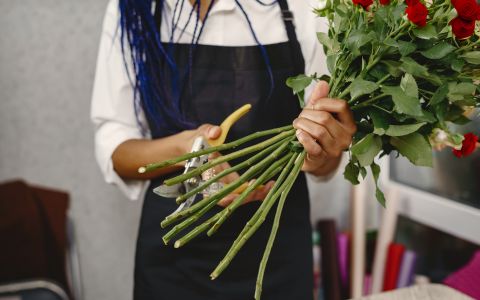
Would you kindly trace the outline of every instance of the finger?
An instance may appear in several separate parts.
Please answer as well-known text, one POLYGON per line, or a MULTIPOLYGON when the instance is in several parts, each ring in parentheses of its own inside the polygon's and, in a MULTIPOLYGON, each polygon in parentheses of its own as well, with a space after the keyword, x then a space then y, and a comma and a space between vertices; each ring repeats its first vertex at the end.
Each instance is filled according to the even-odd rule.
MULTIPOLYGON (((302 118, 298 118, 294 121, 295 127, 307 134, 313 142, 320 144, 321 148, 325 151, 331 156, 339 156, 342 150, 329 132, 325 127, 314 122, 308 119, 302 118)), ((316 156, 314 152, 309 154, 316 156)))
POLYGON ((232 203, 239 195, 237 194, 229 194, 220 200, 217 204, 218 205, 224 207, 226 207, 232 203))
POLYGON ((210 139, 214 139, 218 138, 221 134, 221 128, 218 126, 210 124, 202 124, 198 129, 206 138, 210 139))
POLYGON ((211 139, 215 139, 219 137, 221 134, 221 128, 218 126, 213 126, 209 128, 207 134, 207 138, 211 139))
POLYGON ((309 109, 305 109, 300 113, 299 117, 309 120, 317 124, 324 126, 328 130, 330 134, 334 137, 338 136, 345 131, 341 125, 340 125, 339 121, 335 119, 331 113, 324 111, 317 111, 309 109))
POLYGON ((342 149, 348 148, 351 142, 352 134, 347 131, 330 113, 323 111, 316 111, 308 109, 304 109, 299 116, 300 117, 310 120, 325 127, 333 138, 335 142, 336 146, 342 149))
POLYGON ((314 103, 313 105, 308 108, 309 109, 320 111, 325 111, 336 114, 341 123, 349 133, 353 134, 356 130, 355 122, 354 121, 353 114, 349 107, 347 102, 345 100, 337 99, 326 98, 322 98, 314 103))
POLYGON ((312 105, 322 98, 328 97, 329 91, 329 86, 327 82, 325 81, 319 81, 315 86, 310 97, 308 101, 307 106, 308 107, 312 105))
POLYGON ((265 184, 263 188, 259 189, 259 198, 260 200, 264 200, 270 191, 273 187, 275 183, 276 182, 272 180, 265 184))
POLYGON ((322 154, 323 150, 321 146, 307 133, 301 129, 298 129, 296 133, 297 138, 299 141, 303 146, 306 152, 314 156, 319 156, 322 154))

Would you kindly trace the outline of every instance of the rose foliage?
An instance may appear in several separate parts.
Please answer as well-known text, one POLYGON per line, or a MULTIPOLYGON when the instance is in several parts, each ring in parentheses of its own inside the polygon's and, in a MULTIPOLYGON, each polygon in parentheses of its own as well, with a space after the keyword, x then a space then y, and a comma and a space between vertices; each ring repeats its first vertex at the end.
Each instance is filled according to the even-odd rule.
MULTIPOLYGON (((437 0, 425 2, 419 0, 374 2, 365 0, 325 0, 316 13, 329 22, 328 32, 318 32, 317 36, 326 53, 329 75, 301 75, 288 79, 287 83, 299 97, 300 103, 304 104, 304 89, 314 81, 327 79, 331 88, 329 97, 345 99, 353 110, 358 129, 351 146, 348 150, 350 160, 343 175, 352 183, 358 185, 360 176, 365 177, 369 168, 377 182, 381 168, 374 162, 377 157, 397 153, 407 158, 416 166, 432 166, 432 148, 430 140, 432 136, 444 138, 446 144, 461 149, 463 135, 452 132, 452 124, 465 124, 470 121, 464 112, 480 105, 480 89, 478 83, 480 76, 480 40, 478 34, 480 9, 475 0, 437 0)), ((385 202, 383 194, 377 187, 377 199, 383 206, 385 202)))

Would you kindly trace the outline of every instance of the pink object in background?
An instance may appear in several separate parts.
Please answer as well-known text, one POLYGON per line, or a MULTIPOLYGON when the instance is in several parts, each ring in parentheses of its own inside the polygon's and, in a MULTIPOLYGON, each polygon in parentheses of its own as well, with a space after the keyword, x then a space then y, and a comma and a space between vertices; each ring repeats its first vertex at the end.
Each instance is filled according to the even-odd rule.
POLYGON ((473 257, 468 264, 459 270, 453 273, 444 280, 444 284, 445 284, 472 297, 476 299, 480 299, 480 251, 477 251, 473 256, 473 257))
POLYGON ((339 233, 337 236, 337 241, 338 257, 340 276, 340 280, 342 289, 348 289, 349 285, 349 236, 345 233, 339 233))
POLYGON ((370 274, 366 274, 364 278, 364 288, 363 295, 366 296, 371 294, 372 286, 372 276, 370 274))

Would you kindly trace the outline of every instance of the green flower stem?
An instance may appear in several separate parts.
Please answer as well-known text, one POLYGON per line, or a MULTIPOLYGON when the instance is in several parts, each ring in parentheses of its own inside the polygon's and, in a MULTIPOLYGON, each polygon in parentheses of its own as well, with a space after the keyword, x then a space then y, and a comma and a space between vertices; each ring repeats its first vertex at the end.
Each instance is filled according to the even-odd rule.
MULTIPOLYGON (((167 244, 171 239, 174 236, 198 220, 208 211, 218 203, 221 199, 220 197, 217 201, 212 201, 205 206, 199 211, 194 214, 176 226, 166 234, 163 238, 164 243, 167 244)), ((269 180, 279 172, 280 172, 281 168, 279 166, 277 169, 270 173, 263 168, 258 170, 257 173, 263 172, 263 174, 268 174, 262 181, 258 181, 260 185, 269 180)), ((207 226, 198 229, 206 229, 207 226)), ((252 177, 256 175, 254 173, 252 177)))
POLYGON ((268 204, 262 212, 260 216, 253 226, 242 236, 237 237, 237 239, 232 246, 226 255, 211 274, 210 276, 212 280, 218 277, 222 273, 246 242, 256 231, 259 227, 265 220, 268 213, 282 192, 295 180, 298 175, 298 169, 302 168, 303 163, 303 159, 297 159, 294 169, 286 179, 282 185, 277 191, 274 196, 270 197, 268 204))
POLYGON ((179 219, 190 216, 192 216, 181 223, 177 225, 164 236, 164 242, 166 243, 176 234, 200 218, 205 213, 218 203, 221 199, 232 192, 242 184, 251 179, 260 172, 261 172, 279 155, 277 154, 285 151, 293 137, 284 142, 282 145, 266 158, 259 163, 251 167, 235 181, 227 185, 215 194, 210 197, 205 198, 188 208, 166 218, 161 224, 163 228, 173 223, 179 219))
POLYGON ((395 30, 391 33, 390 33, 388 37, 391 38, 394 36, 395 36, 401 32, 404 28, 409 26, 410 25, 410 21, 406 20, 404 20, 404 22, 395 30))
MULTIPOLYGON (((236 180, 232 182, 225 186, 213 195, 209 197, 204 198, 188 208, 175 214, 166 217, 161 223, 161 227, 164 228, 174 223, 178 220, 195 214, 196 212, 203 211, 204 208, 208 207, 208 209, 200 214, 202 214, 215 205, 219 201, 224 197, 232 192, 244 183, 252 179, 256 175, 264 169, 264 165, 260 166, 254 170, 251 169, 258 166, 258 164, 251 168, 236 180)), ((173 228, 172 231, 176 230, 177 227, 181 229, 185 226, 179 224, 173 228)))
POLYGON ((179 204, 183 203, 185 200, 198 193, 202 191, 215 182, 229 174, 236 172, 244 168, 252 166, 256 162, 263 157, 272 152, 280 146, 285 140, 282 140, 266 148, 260 152, 243 162, 239 164, 225 170, 214 176, 203 183, 203 184, 180 196, 176 198, 176 203, 179 204))
POLYGON ((190 241, 194 238, 199 234, 203 232, 207 229, 218 220, 219 216, 220 215, 216 214, 209 219, 203 223, 197 226, 192 230, 181 238, 175 242, 174 246, 175 248, 179 248, 181 247, 190 241))
POLYGON ((289 153, 283 157, 275 162, 252 184, 243 192, 227 207, 220 213, 220 218, 210 229, 207 234, 210 236, 214 234, 223 223, 244 201, 248 196, 251 193, 260 185, 266 181, 268 176, 272 173, 276 174, 281 171, 287 161, 294 153, 289 153))
POLYGON ((219 146, 207 148, 202 150, 190 153, 185 154, 181 156, 168 160, 157 163, 153 163, 139 168, 138 173, 144 173, 149 172, 157 169, 167 167, 186 160, 203 155, 226 150, 228 149, 237 147, 245 143, 258 138, 269 135, 277 134, 286 131, 290 130, 294 127, 291 125, 286 126, 268 130, 256 132, 242 138, 219 146))
POLYGON ((286 138, 294 135, 295 130, 291 129, 293 130, 285 131, 269 139, 254 145, 245 148, 229 154, 216 158, 205 164, 188 172, 164 181, 164 184, 169 185, 173 185, 187 180, 192 177, 201 175, 205 171, 215 166, 246 155, 260 150, 277 142, 286 138))
MULTIPOLYGON (((295 153, 294 154, 282 171, 280 175, 276 181, 274 185, 265 198, 260 206, 255 213, 246 224, 239 235, 239 237, 243 236, 255 223, 261 214, 264 209, 268 206, 269 199, 273 197, 277 191, 282 185, 285 179, 294 165, 294 163, 299 154, 295 153)), ((239 239, 237 239, 232 246, 235 245, 235 242, 238 242, 239 239)))
POLYGON ((378 100, 385 97, 390 96, 386 94, 380 94, 368 100, 363 102, 356 105, 351 106, 350 109, 352 110, 356 110, 365 107, 378 100))
MULTIPOLYGON (((276 211, 271 231, 259 268, 259 271, 257 275, 255 295, 255 300, 260 300, 262 291, 264 272, 265 274, 266 267, 276 236, 279 226, 279 224, 285 202, 289 192, 293 185, 294 181, 291 181, 288 186, 281 194, 279 202, 276 211)), ((305 153, 303 153, 297 158, 302 162, 305 154, 305 153)), ((297 176, 301 169, 302 168, 297 168, 295 177, 297 176)))
MULTIPOLYGON (((192 230, 180 239, 175 242, 174 247, 178 248, 184 245, 199 234, 204 231, 208 228, 210 227, 220 218, 221 214, 217 213, 209 219, 200 225, 199 225, 192 230)), ((279 172, 281 171, 281 168, 278 168, 269 173, 271 174, 265 178, 264 178, 263 182, 265 182, 269 180, 273 177, 279 172)), ((264 172, 265 175, 268 171, 268 170, 264 172)), ((260 178, 257 180, 261 180, 260 178)))
POLYGON ((456 53, 461 52, 467 50, 468 50, 473 47, 477 45, 480 45, 480 36, 476 41, 468 44, 464 46, 460 47, 454 51, 456 53))

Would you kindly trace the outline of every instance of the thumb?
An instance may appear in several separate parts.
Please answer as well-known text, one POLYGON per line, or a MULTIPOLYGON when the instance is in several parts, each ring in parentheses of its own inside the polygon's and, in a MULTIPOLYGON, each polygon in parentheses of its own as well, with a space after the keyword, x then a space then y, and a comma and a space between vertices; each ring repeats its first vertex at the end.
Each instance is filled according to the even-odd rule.
POLYGON ((317 83, 314 88, 308 102, 308 107, 314 107, 312 106, 319 101, 320 99, 328 97, 329 91, 329 86, 327 82, 322 80, 317 83))
POLYGON ((203 134, 206 138, 211 139, 215 139, 219 137, 221 133, 221 129, 219 126, 208 124, 203 124, 199 129, 202 135, 203 134))

